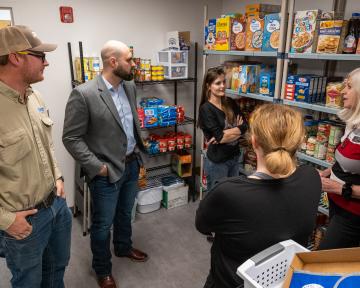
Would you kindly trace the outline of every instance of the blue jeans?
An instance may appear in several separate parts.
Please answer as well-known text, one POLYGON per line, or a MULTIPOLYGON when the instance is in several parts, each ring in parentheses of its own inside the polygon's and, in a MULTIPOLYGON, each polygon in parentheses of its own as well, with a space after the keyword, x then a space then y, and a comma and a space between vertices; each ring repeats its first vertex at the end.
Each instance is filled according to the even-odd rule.
POLYGON ((52 206, 46 209, 40 209, 36 214, 26 217, 32 226, 32 233, 26 238, 21 240, 17 240, 9 235, 5 231, 0 231, 0 240, 3 244, 7 265, 12 274, 11 284, 13 288, 63 288, 64 284, 63 280, 65 269, 68 264, 70 257, 70 252, 72 217, 64 198, 56 197, 52 206))
POLYGON ((204 166, 206 175, 207 185, 207 190, 210 191, 214 186, 217 180, 220 180, 221 178, 228 177, 238 176, 239 174, 239 156, 235 157, 222 163, 215 163, 210 160, 206 157, 205 158, 205 164, 204 166))
POLYGON ((98 277, 103 277, 111 274, 112 268, 110 246, 110 229, 113 224, 113 238, 114 250, 117 255, 124 255, 128 254, 132 246, 132 242, 131 237, 132 233, 131 222, 131 214, 138 188, 139 165, 136 159, 127 164, 123 175, 120 180, 114 183, 110 183, 107 177, 97 176, 90 182, 89 186, 91 194, 92 206, 92 224, 90 232, 91 240, 91 248, 93 255, 92 266, 98 277))

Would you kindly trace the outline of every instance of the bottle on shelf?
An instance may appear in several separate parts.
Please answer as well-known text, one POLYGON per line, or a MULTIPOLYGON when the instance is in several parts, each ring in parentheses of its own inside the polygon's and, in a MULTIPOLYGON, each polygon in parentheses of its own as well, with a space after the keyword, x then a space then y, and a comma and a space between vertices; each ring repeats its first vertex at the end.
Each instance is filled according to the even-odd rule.
POLYGON ((352 17, 349 21, 348 32, 344 40, 343 51, 343 53, 348 54, 355 54, 356 52, 357 45, 360 34, 360 13, 352 13, 352 17))

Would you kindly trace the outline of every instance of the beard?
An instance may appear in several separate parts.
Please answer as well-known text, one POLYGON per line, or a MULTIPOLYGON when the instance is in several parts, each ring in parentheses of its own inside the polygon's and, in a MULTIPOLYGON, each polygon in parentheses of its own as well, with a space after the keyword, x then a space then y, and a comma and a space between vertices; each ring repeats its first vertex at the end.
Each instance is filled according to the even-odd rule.
POLYGON ((119 66, 120 67, 117 67, 114 71, 113 69, 113 74, 122 79, 122 80, 129 81, 133 80, 134 76, 132 72, 133 71, 128 72, 123 69, 123 68, 119 66))

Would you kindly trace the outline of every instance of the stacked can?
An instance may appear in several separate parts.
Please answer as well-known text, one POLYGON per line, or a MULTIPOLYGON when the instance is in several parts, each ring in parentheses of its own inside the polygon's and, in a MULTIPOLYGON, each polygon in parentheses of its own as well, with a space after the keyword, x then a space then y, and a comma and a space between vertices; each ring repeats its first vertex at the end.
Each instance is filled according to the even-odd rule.
POLYGON ((321 160, 325 160, 327 151, 328 144, 330 132, 331 124, 327 122, 320 122, 318 126, 318 130, 316 138, 317 142, 315 147, 314 156, 316 158, 321 160))
POLYGON ((160 65, 152 66, 151 67, 151 80, 154 81, 163 81, 164 79, 164 66, 160 65))
POLYGON ((344 126, 342 125, 331 125, 330 130, 328 145, 328 147, 326 155, 326 161, 330 163, 334 163, 335 161, 335 154, 336 146, 341 142, 341 138, 344 132, 344 126))

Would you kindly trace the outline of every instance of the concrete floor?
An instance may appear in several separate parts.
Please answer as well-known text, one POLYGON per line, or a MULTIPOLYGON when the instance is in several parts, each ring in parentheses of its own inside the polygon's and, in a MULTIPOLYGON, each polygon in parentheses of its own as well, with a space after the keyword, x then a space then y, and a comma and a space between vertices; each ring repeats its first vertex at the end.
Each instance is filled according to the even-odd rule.
MULTIPOLYGON (((151 258, 146 263, 136 263, 126 258, 113 257, 113 274, 119 288, 137 288, 141 287, 152 288, 202 288, 210 267, 210 245, 204 236, 197 232, 194 225, 198 201, 187 205, 168 210, 164 209, 148 214, 137 214, 136 220, 133 226, 133 246, 147 252, 151 258)), ((69 288, 78 287, 97 288, 95 276, 91 268, 91 254, 89 242, 89 236, 82 237, 81 217, 76 217, 73 222, 71 256, 70 264, 65 275, 65 286, 69 288)), ((4 259, 0 258, 0 288, 11 288, 9 283, 11 276, 6 266, 4 259)))

